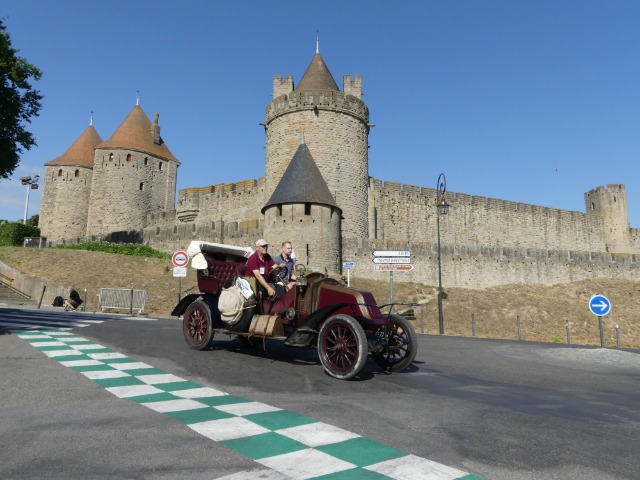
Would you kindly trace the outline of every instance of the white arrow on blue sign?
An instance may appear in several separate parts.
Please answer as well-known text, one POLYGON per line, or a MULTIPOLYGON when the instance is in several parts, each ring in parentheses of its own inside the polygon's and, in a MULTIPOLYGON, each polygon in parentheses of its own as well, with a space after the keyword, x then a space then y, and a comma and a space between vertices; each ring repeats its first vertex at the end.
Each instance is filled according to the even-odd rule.
POLYGON ((594 315, 601 316, 605 316, 610 312, 611 308, 611 303, 608 298, 603 295, 595 295, 591 297, 589 303, 589 307, 591 311, 594 315))

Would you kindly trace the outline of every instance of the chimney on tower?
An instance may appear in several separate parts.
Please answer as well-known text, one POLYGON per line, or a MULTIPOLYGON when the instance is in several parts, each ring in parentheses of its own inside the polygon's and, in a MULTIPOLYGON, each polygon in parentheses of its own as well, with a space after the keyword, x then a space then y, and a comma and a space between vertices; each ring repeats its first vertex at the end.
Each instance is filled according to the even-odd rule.
POLYGON ((154 113, 154 119, 152 127, 152 131, 153 141, 156 145, 160 145, 161 142, 160 137, 160 127, 158 121, 159 123, 159 115, 158 113, 154 113))

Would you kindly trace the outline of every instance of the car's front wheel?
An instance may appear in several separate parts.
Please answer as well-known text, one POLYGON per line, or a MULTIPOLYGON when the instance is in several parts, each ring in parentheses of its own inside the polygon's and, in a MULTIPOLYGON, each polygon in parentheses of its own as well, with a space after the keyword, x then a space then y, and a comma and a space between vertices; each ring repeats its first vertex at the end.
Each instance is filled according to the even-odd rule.
POLYGON ((208 306, 204 301, 196 300, 189 305, 185 311, 183 317, 183 333, 188 346, 193 349, 200 350, 206 349, 212 341, 214 334, 212 327, 212 323, 211 312, 208 306))
POLYGON ((363 367, 367 358, 367 341, 365 333, 361 325, 352 317, 342 314, 338 314, 325 321, 320 330, 318 337, 318 351, 321 362, 327 373, 335 378, 345 380, 350 379, 357 375, 363 367))

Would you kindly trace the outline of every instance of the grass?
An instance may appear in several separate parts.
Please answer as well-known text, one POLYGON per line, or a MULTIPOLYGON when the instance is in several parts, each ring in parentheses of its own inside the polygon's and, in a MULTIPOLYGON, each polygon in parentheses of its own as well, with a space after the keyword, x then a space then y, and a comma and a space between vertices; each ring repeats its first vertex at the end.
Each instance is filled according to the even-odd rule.
MULTIPOLYGON (((560 343, 566 343, 566 321, 570 322, 571 344, 600 346, 598 318, 589 311, 588 302, 593 294, 604 293, 612 302, 611 314, 603 318, 605 346, 616 347, 616 325, 619 326, 621 347, 640 348, 640 282, 618 279, 595 279, 554 285, 509 285, 482 289, 446 288, 447 296, 443 303, 445 335, 472 336, 472 313, 475 318, 475 335, 479 337, 517 339, 517 317, 520 316, 521 340, 560 343)), ((97 308, 97 295, 99 288, 131 288, 145 290, 149 296, 145 312, 152 316, 168 317, 177 302, 179 289, 182 295, 197 291, 195 271, 189 267, 186 279, 174 278, 170 256, 161 258, 92 251, 51 248, 41 249, 14 247, 0 247, 0 260, 26 274, 46 279, 61 285, 72 285, 80 292, 87 287, 87 307, 90 312, 97 308)), ((402 313, 413 310, 415 328, 419 333, 438 334, 437 288, 421 284, 395 281, 394 286, 394 302, 417 303, 421 306, 402 306, 397 309, 402 313)), ((350 282, 352 287, 372 292, 380 305, 390 302, 390 288, 387 280, 355 277, 351 275, 350 282)))

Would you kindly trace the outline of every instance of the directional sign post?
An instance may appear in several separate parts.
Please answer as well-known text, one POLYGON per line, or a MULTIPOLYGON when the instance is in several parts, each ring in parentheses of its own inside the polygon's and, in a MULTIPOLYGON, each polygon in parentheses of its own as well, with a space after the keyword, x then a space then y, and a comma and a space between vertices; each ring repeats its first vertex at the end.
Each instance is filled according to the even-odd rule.
POLYGON ((409 271, 413 269, 410 257, 410 251, 374 251, 373 254, 374 257, 372 261, 376 264, 374 267, 375 271, 389 271, 390 295, 390 303, 393 304, 394 302, 393 275, 394 271, 409 271))
POLYGON ((354 262, 343 262, 343 269, 347 270, 347 285, 349 288, 350 284, 350 275, 349 272, 351 271, 349 270, 354 268, 354 262))
POLYGON ((611 310, 611 303, 607 297, 603 295, 600 294, 592 296, 589 302, 589 306, 590 310, 593 314, 598 316, 599 322, 599 326, 601 347, 604 348, 604 340, 603 327, 602 316, 607 315, 611 310))

